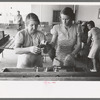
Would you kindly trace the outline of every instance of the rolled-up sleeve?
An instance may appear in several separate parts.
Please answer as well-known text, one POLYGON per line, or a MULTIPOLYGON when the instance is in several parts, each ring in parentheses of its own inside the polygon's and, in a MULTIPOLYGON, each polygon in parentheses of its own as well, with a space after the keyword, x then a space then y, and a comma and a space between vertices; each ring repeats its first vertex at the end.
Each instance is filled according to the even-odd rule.
POLYGON ((58 35, 58 33, 57 28, 58 30, 57 25, 53 26, 53 28, 51 30, 51 34, 54 35, 58 35))
POLYGON ((24 39, 23 41, 24 38, 22 33, 20 32, 18 32, 15 37, 15 46, 18 44, 23 44, 23 43, 24 39))

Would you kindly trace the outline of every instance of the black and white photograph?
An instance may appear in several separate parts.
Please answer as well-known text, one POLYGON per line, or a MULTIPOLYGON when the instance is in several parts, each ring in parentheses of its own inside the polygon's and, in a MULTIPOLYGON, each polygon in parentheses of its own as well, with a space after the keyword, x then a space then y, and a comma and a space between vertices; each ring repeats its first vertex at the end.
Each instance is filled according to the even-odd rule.
POLYGON ((100 98, 100 52, 100 3, 85 2, 81 3, 75 2, 44 2, 0 2, 0 98, 59 98, 100 98))
POLYGON ((17 3, 12 2, 8 3, 4 2, 6 3, 0 3, 0 80, 21 80, 46 81, 99 81, 100 79, 100 52, 99 54, 100 46, 100 4, 81 4, 61 3, 63 4, 57 3, 52 3, 48 4, 42 3, 24 3, 26 2, 21 3, 17 2, 17 3))

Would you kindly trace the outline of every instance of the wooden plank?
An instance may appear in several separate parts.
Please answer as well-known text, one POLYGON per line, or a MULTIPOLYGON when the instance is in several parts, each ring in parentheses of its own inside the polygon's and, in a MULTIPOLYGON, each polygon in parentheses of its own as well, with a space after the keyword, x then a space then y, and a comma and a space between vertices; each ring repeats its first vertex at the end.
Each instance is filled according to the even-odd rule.
POLYGON ((13 44, 12 47, 14 49, 15 44, 13 44))
POLYGON ((14 39, 12 39, 11 44, 9 47, 9 48, 14 49, 13 46, 14 48, 14 39))
MULTIPOLYGON (((44 72, 42 71, 47 72, 53 72, 54 71, 55 73, 54 67, 47 67, 49 68, 43 67, 38 67, 38 70, 37 67, 29 68, 22 68, 10 67, 6 68, 8 67, 4 68, 3 67, 2 72, 27 72, 25 71, 29 72, 33 72, 31 71, 34 70, 40 72, 44 72)), ((74 70, 70 70, 66 69, 68 70, 65 69, 60 69, 55 71, 58 72, 85 72, 87 71, 83 70, 83 68, 77 68, 77 70, 72 71, 74 70)))
POLYGON ((5 46, 5 48, 10 48, 10 47, 13 43, 14 41, 11 39, 8 45, 5 46))
POLYGON ((5 49, 5 45, 6 47, 10 42, 12 40, 7 41, 5 44, 4 43, 1 47, 0 45, 0 49, 5 49))
POLYGON ((100 81, 100 72, 92 72, 94 73, 90 72, 69 72, 62 70, 61 70, 58 72, 52 72, 54 71, 48 72, 43 72, 43 69, 45 68, 42 68, 38 70, 40 72, 36 72, 36 69, 34 68, 30 69, 32 68, 20 68, 22 69, 16 68, 6 68, 3 70, 7 70, 4 72, 0 72, 0 80, 35 80, 35 81, 39 80, 42 81, 40 80, 45 81, 100 81), (7 71, 8 69, 8 73, 7 71))
POLYGON ((0 77, 100 77, 100 73, 98 72, 99 73, 92 72, 94 73, 89 72, 91 73, 81 72, 1 72, 0 75, 0 77))
POLYGON ((14 39, 12 45, 8 48, 14 49, 15 44, 14 43, 14 39))
POLYGON ((3 67, 2 72, 35 72, 37 70, 34 68, 4 68, 3 67))
MULTIPOLYGON (((6 41, 9 41, 9 38, 10 36, 6 34, 5 33, 4 39, 3 37, 0 41, 0 47, 4 45, 4 44, 8 42, 6 41)), ((1 49, 2 49, 2 48, 1 47, 1 49)))
POLYGON ((14 49, 14 37, 13 39, 9 39, 4 45, 0 46, 0 49, 14 49))
POLYGON ((53 84, 57 82, 56 81, 96 81, 100 81, 100 77, 0 77, 0 80, 7 81, 17 81, 15 80, 20 81, 43 81, 45 85, 46 84, 51 84, 50 82, 47 81, 55 81, 55 82, 51 83, 53 84))

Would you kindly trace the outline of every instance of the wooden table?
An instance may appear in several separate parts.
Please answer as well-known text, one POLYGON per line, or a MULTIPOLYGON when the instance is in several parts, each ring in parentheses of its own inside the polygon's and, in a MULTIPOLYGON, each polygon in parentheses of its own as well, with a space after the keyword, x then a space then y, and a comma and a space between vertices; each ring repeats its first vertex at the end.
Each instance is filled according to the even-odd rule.
POLYGON ((44 72, 43 68, 40 69, 42 70, 37 71, 33 68, 26 68, 28 69, 22 68, 6 68, 1 71, 3 72, 0 72, 0 80, 22 80, 20 81, 24 80, 28 80, 39 81, 100 81, 100 72, 92 72, 94 73, 88 72, 68 72, 65 70, 60 70, 59 72, 47 71, 49 72, 44 72))
MULTIPOLYGON (((20 69, 15 67, 13 68, 6 68, 5 67, 6 71, 2 70, 4 71, 0 72, 0 80, 22 80, 20 81, 24 80, 28 80, 39 81, 100 81, 100 72, 92 72, 94 73, 90 72, 69 72, 62 70, 58 72, 48 71, 50 72, 44 72, 43 70, 39 71, 37 71, 33 69, 20 69)), ((13 50, 14 48, 14 38, 10 38, 6 43, 1 46, 0 45, 0 49, 8 49, 13 50)))

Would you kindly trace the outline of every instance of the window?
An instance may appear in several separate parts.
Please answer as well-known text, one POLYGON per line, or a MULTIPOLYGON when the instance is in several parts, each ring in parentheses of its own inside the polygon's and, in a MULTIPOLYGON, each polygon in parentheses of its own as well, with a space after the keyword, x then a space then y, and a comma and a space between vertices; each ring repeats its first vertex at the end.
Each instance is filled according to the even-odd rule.
POLYGON ((60 21, 59 18, 60 14, 60 10, 54 10, 53 13, 53 22, 59 22, 60 21))

